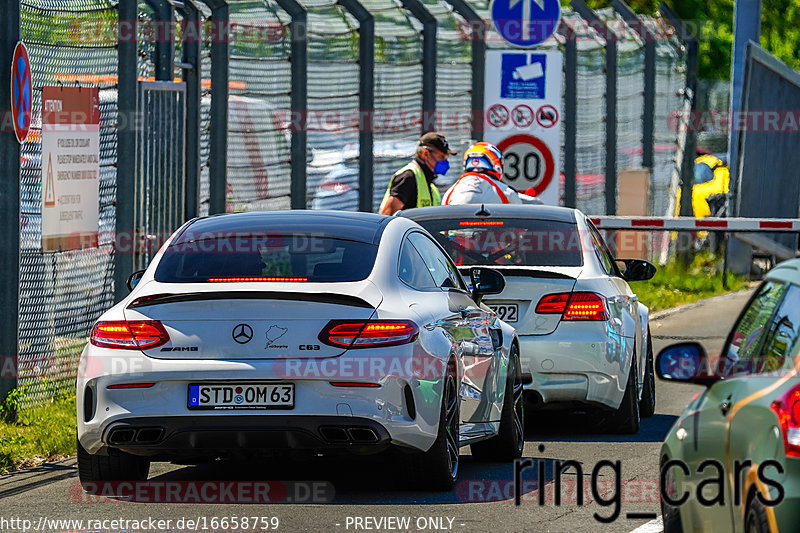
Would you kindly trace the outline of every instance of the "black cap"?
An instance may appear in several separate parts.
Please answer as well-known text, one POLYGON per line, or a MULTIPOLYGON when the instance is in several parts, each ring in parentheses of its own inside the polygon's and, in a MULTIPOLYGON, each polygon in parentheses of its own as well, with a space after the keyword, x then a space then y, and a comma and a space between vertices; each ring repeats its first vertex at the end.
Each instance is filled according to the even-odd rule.
POLYGON ((447 141, 444 135, 438 132, 427 132, 419 139, 419 145, 424 146, 429 146, 437 149, 444 153, 448 153, 450 155, 457 155, 456 151, 450 149, 447 141))

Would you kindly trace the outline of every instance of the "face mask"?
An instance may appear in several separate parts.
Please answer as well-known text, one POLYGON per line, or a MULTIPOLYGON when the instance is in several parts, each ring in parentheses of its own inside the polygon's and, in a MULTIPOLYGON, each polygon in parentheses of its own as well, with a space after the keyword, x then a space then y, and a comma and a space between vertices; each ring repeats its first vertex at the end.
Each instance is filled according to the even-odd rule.
POLYGON ((450 165, 448 160, 441 160, 436 163, 433 170, 434 174, 443 176, 449 171, 450 165))

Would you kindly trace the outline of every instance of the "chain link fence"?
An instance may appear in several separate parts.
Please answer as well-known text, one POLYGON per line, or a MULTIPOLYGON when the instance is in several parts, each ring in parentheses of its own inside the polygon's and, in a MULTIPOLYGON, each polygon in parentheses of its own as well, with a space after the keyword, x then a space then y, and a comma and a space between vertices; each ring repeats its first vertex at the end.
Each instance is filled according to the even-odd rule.
MULTIPOLYGON (((594 29, 588 27, 578 14, 571 11, 562 10, 562 19, 571 29, 577 40, 577 65, 576 160, 576 207, 588 214, 605 214, 605 167, 606 153, 605 140, 606 136, 605 95, 606 82, 605 69, 605 41, 594 29)), ((563 144, 561 154, 565 153, 563 144)), ((561 188, 563 196, 563 179, 561 188)))
POLYGON ((437 20, 437 64, 436 95, 437 129, 445 134, 451 147, 459 153, 453 157, 452 169, 446 177, 437 180, 437 185, 443 193, 459 177, 462 167, 462 155, 472 142, 480 139, 471 139, 472 74, 471 61, 471 36, 469 28, 470 22, 454 12, 450 5, 441 0, 422 0, 423 4, 437 20))
POLYGON ((352 119, 359 113, 359 81, 360 67, 358 63, 359 32, 358 23, 345 9, 335 3, 321 0, 307 0, 302 3, 308 11, 308 110, 306 127, 307 139, 307 200, 309 207, 328 209, 343 209, 356 210, 358 203, 358 172, 360 149, 358 142, 358 129, 352 119))
POLYGON ((116 174, 116 4, 105 0, 30 0, 21 3, 21 39, 26 43, 31 60, 33 96, 31 131, 21 150, 19 332, 18 387, 24 387, 24 406, 42 402, 56 394, 70 393, 74 384, 78 359, 94 320, 113 303, 112 276, 114 253, 112 245, 116 174), (98 86, 100 90, 100 198, 99 213, 100 231, 98 248, 77 251, 43 252, 41 245, 42 148, 41 141, 41 94, 42 86, 98 86))
MULTIPOLYGON (((289 188, 291 179, 289 133, 287 127, 279 120, 280 112, 288 112, 290 108, 290 83, 289 16, 273 1, 242 0, 230 2, 231 37, 228 118, 228 176, 227 209, 233 211, 268 209, 289 209, 289 188)), ((208 140, 210 101, 207 90, 202 106, 204 123, 202 147, 204 156, 208 158, 208 140)), ((205 187, 202 205, 208 210, 208 165, 203 165, 205 187)))
POLYGON ((414 151, 421 132, 422 90, 423 71, 422 58, 422 24, 392 0, 366 0, 361 2, 375 18, 375 119, 383 119, 374 123, 374 183, 373 206, 378 209, 392 175, 408 162, 414 151), (419 117, 410 113, 410 111, 420 111, 419 117))
POLYGON ((671 206, 674 206, 677 190, 671 183, 673 174, 676 168, 680 168, 681 162, 675 159, 678 152, 677 140, 678 134, 674 125, 670 125, 670 116, 683 109, 686 84, 686 52, 684 46, 663 20, 653 20, 658 30, 656 52, 656 81, 654 139, 654 170, 650 192, 650 216, 672 216, 671 206))

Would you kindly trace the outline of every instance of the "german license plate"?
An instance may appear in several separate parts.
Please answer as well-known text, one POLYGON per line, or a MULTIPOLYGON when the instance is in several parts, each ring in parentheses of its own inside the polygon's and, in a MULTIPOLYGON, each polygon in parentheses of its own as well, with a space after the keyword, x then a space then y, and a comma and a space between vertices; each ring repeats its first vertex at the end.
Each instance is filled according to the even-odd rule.
POLYGON ((497 315, 500 319, 506 322, 516 322, 518 319, 518 304, 493 304, 489 306, 497 315))
POLYGON ((246 410, 269 409, 292 409, 294 405, 294 383, 250 383, 240 383, 190 384, 188 391, 188 408, 195 410, 234 410, 241 409, 246 410))

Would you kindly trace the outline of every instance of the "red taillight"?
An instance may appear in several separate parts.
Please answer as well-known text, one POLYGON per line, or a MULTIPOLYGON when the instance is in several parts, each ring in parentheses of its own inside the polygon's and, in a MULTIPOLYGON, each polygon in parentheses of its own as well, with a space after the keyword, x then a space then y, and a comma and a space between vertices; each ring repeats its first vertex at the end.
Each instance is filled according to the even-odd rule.
POLYGON ((796 385, 786 393, 779 399, 772 402, 771 407, 776 413, 782 430, 786 456, 791 457, 800 458, 800 385, 796 385))
POLYGON ((546 295, 541 298, 536 308, 536 314, 562 314, 561 320, 603 321, 607 320, 608 316, 605 297, 591 292, 573 292, 571 293, 557 293, 546 295))
POLYGON ((360 348, 401 345, 412 342, 417 338, 419 330, 414 322, 401 320, 385 320, 351 321, 334 320, 329 322, 318 337, 323 343, 337 347, 360 348))
POLYGON ((561 320, 576 320, 599 321, 605 321, 608 317, 606 310, 606 305, 605 298, 600 295, 589 292, 574 292, 572 296, 561 320))
POLYGON ((91 344, 99 347, 119 349, 148 349, 158 347, 170 341, 169 336, 163 325, 158 321, 146 320, 148 321, 105 321, 97 322, 92 331, 90 339, 91 344))
POLYGON ((307 282, 309 278, 299 277, 231 277, 227 278, 210 278, 206 281, 210 283, 247 282, 307 282))
POLYGON ((369 388, 375 388, 380 387, 380 384, 375 383, 361 382, 350 382, 339 381, 335 382, 328 382, 332 385, 338 387, 348 387, 369 388))
POLYGON ((537 306, 535 312, 538 314, 563 314, 564 311, 569 300, 570 293, 555 293, 557 294, 552 294, 542 297, 537 306))
POLYGON ((118 384, 110 385, 105 388, 109 389, 134 389, 149 388, 155 385, 152 383, 126 383, 124 384, 118 384))
POLYGON ((459 226, 500 226, 504 225, 504 221, 492 220, 480 220, 478 221, 461 221, 459 226))

